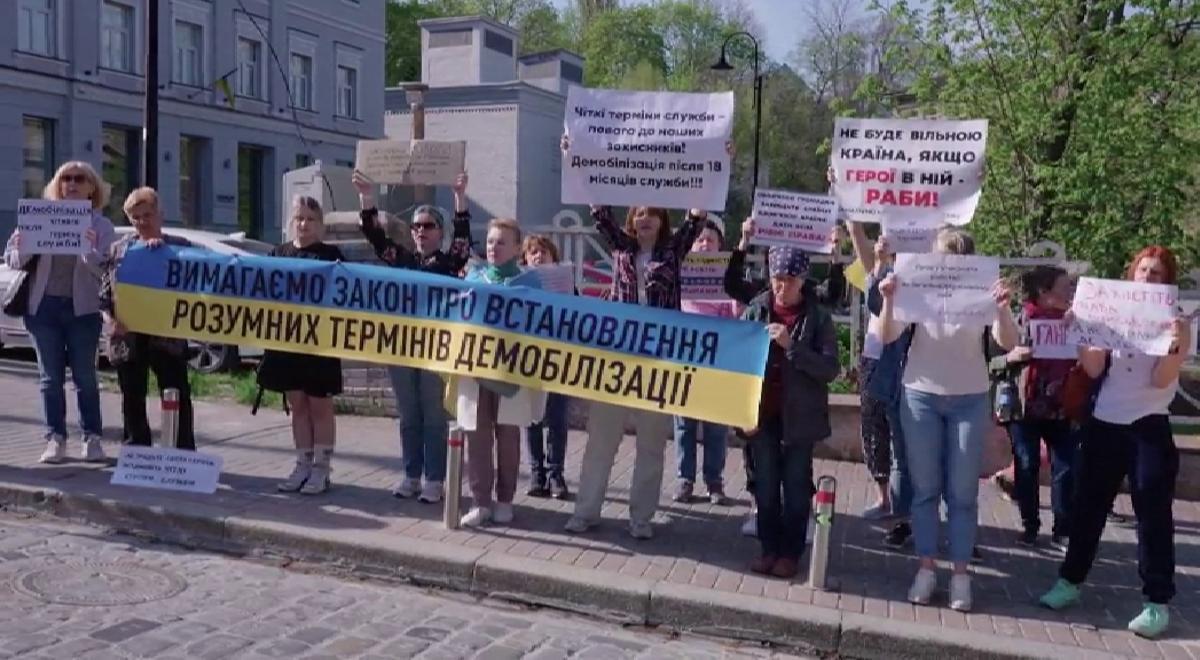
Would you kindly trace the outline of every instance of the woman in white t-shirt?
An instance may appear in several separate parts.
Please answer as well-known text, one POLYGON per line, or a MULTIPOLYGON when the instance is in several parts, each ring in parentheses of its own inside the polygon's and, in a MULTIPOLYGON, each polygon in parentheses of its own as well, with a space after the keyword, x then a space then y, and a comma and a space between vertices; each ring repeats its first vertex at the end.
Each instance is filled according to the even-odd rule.
MULTIPOLYGON (((1181 315, 1172 323, 1172 344, 1167 355, 1159 357, 1087 347, 1079 348, 1080 363, 1092 378, 1102 379, 1091 420, 1081 433, 1083 439, 1077 459, 1075 507, 1067 552, 1055 586, 1039 600, 1045 606, 1057 611, 1078 602, 1082 585, 1094 561, 1106 519, 1123 479, 1128 478, 1137 524, 1139 574, 1143 582, 1143 594, 1147 600, 1141 613, 1129 622, 1128 629, 1143 637, 1154 638, 1162 635, 1169 623, 1167 604, 1175 593, 1174 531, 1172 506, 1180 456, 1173 439, 1168 409, 1176 394, 1180 370, 1192 341, 1189 320, 1181 315)), ((1135 255, 1125 279, 1152 284, 1176 285, 1178 269, 1174 255, 1164 247, 1150 246, 1135 255)))
MULTIPOLYGON (((954 569, 950 584, 950 608, 967 612, 972 604, 969 568, 978 526, 978 482, 987 430, 991 427, 986 349, 989 338, 1006 351, 1016 345, 1020 335, 1009 305, 1010 288, 1001 280, 991 288, 998 312, 990 331, 979 326, 920 323, 906 327, 894 321, 894 298, 901 283, 893 273, 878 285, 884 300, 880 316, 885 342, 904 341, 910 342, 903 372, 900 414, 913 493, 911 521, 915 547, 921 563, 909 593, 909 601, 927 605, 937 584, 936 568, 939 534, 939 503, 944 499, 947 506, 949 553, 954 569)), ((946 227, 938 233, 935 246, 937 253, 974 254, 974 238, 958 228, 946 227)))

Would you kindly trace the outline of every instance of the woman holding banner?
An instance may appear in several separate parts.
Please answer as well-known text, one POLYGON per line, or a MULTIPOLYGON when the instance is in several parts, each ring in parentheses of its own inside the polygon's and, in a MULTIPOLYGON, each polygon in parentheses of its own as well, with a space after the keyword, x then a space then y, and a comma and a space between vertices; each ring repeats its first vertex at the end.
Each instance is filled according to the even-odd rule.
MULTIPOLYGON (((292 411, 292 434, 297 455, 294 469, 287 479, 276 486, 279 491, 314 495, 324 493, 330 485, 331 459, 336 444, 336 422, 333 397, 341 393, 343 386, 340 360, 336 358, 271 350, 264 357, 264 367, 271 364, 292 411)), ((298 195, 293 202, 289 231, 293 239, 277 246, 271 251, 270 256, 325 261, 343 261, 344 257, 338 247, 322 242, 324 231, 322 206, 315 198, 298 195)))
MULTIPOLYGON (((519 476, 521 431, 544 417, 545 393, 506 382, 462 377, 457 378, 457 423, 467 434, 467 473, 474 506, 460 519, 463 527, 479 527, 491 521, 501 524, 511 523, 514 515, 513 502, 519 476)), ((486 241, 486 264, 471 268, 466 275, 467 280, 503 286, 521 273, 520 260, 521 230, 514 219, 494 219, 489 223, 486 241)))
POLYGON ((103 274, 102 264, 115 235, 111 221, 100 213, 109 200, 109 187, 89 163, 71 160, 60 166, 44 190, 43 198, 49 200, 88 200, 92 209, 91 225, 85 232, 84 251, 78 255, 38 255, 33 245, 23 244, 19 230, 14 232, 6 244, 5 261, 11 269, 27 271, 27 302, 22 315, 25 326, 33 340, 38 362, 45 431, 46 446, 38 461, 44 463, 59 463, 66 459, 66 400, 64 388, 66 370, 69 365, 75 387, 82 435, 81 459, 92 462, 104 462, 105 456, 101 442, 103 429, 96 366, 97 352, 102 325, 99 303, 100 280, 103 274))
MULTIPOLYGON (((1007 351, 1017 344, 1019 333, 1009 305, 1010 291, 1002 279, 990 289, 996 308, 996 322, 987 330, 972 325, 925 322, 905 326, 895 320, 894 303, 897 291, 903 284, 893 272, 878 285, 883 298, 880 316, 885 343, 903 341, 908 348, 903 370, 903 389, 900 402, 901 421, 913 490, 912 527, 920 566, 908 595, 910 602, 927 605, 937 585, 936 565, 939 537, 939 503, 946 500, 953 574, 950 583, 950 608, 968 612, 973 605, 968 567, 973 553, 978 525, 978 484, 986 435, 991 426, 987 353, 991 340, 1007 351)), ((974 239, 957 227, 946 227, 937 234, 935 252, 963 255, 974 254, 974 239)))
MULTIPOLYGON (((399 413, 404 475, 393 490, 393 495, 400 498, 418 497, 420 502, 437 503, 443 498, 448 420, 443 404, 445 383, 437 373, 412 367, 394 366, 388 369, 399 413)), ((391 267, 406 268, 457 278, 471 256, 472 241, 466 191, 469 177, 464 173, 458 176, 453 187, 455 208, 451 244, 447 250, 442 250, 444 227, 443 215, 435 206, 421 205, 413 213, 410 228, 415 251, 393 241, 386 235, 372 194, 373 184, 356 170, 352 180, 359 194, 361 208, 360 229, 380 259, 391 267)))
MULTIPOLYGON (((1057 611, 1079 602, 1081 586, 1093 565, 1109 511, 1124 479, 1128 478, 1137 525, 1138 567, 1146 600, 1142 612, 1128 623, 1128 630, 1147 638, 1159 637, 1169 626, 1168 602, 1175 594, 1175 564, 1173 502, 1180 457, 1173 438, 1168 409, 1177 392, 1180 371, 1192 342, 1190 320, 1180 315, 1171 326, 1171 343, 1167 355, 1159 357, 1117 350, 1079 347, 1079 360, 1087 375, 1100 382, 1091 419, 1082 431, 1084 439, 1077 459, 1076 488, 1072 524, 1066 556, 1059 570, 1059 580, 1040 600, 1041 604, 1057 611)), ((1178 267, 1174 255, 1164 247, 1150 246, 1137 254, 1128 268, 1125 278, 1139 283, 1177 285, 1178 267)))

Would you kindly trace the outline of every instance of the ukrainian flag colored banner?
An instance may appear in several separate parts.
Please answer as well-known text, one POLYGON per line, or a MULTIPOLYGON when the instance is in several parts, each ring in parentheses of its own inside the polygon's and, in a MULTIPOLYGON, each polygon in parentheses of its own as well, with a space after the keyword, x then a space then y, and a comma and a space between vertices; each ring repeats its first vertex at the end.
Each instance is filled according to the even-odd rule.
POLYGON ((762 325, 514 287, 471 282, 414 271, 365 265, 267 257, 233 257, 190 248, 178 249, 165 246, 155 249, 131 248, 116 274, 115 297, 117 316, 130 330, 146 334, 243 345, 420 368, 462 376, 494 379, 573 396, 748 428, 755 426, 769 339, 762 325))

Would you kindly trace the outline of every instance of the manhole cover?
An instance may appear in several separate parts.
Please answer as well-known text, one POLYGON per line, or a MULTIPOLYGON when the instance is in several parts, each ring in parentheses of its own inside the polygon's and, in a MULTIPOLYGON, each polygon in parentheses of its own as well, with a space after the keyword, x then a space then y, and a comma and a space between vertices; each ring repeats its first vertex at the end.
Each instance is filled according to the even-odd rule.
POLYGON ((169 598, 182 592, 188 585, 180 576, 159 569, 121 562, 73 562, 28 571, 13 579, 13 586, 17 591, 49 603, 88 606, 107 606, 139 604, 169 598))

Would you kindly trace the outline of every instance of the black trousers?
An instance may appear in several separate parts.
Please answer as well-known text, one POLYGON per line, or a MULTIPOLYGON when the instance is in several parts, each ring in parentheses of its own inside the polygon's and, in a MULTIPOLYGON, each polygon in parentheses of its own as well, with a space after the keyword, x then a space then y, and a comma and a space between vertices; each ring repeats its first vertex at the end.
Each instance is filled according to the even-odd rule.
POLYGON ((798 560, 803 553, 813 494, 813 444, 809 442, 786 444, 781 442, 782 430, 778 424, 766 424, 750 442, 755 460, 755 498, 757 505, 757 533, 763 555, 798 560))
POLYGON ((179 449, 195 450, 193 406, 191 402, 187 360, 185 356, 171 353, 156 346, 145 337, 138 337, 127 361, 118 365, 117 370, 122 397, 122 410, 127 444, 139 446, 151 446, 151 430, 147 419, 146 404, 149 371, 153 370, 161 390, 172 388, 179 390, 179 419, 177 445, 179 449))
POLYGON ((1165 604, 1175 595, 1174 575, 1175 569, 1174 531, 1172 508, 1180 455, 1174 443, 1168 415, 1150 415, 1128 425, 1116 425, 1093 419, 1083 430, 1075 480, 1076 486, 1071 533, 1067 553, 1059 572, 1060 577, 1074 584, 1083 583, 1095 559, 1102 532, 1123 478, 1128 477, 1137 526, 1138 550, 1138 572, 1143 584, 1143 593, 1150 602, 1165 604))

